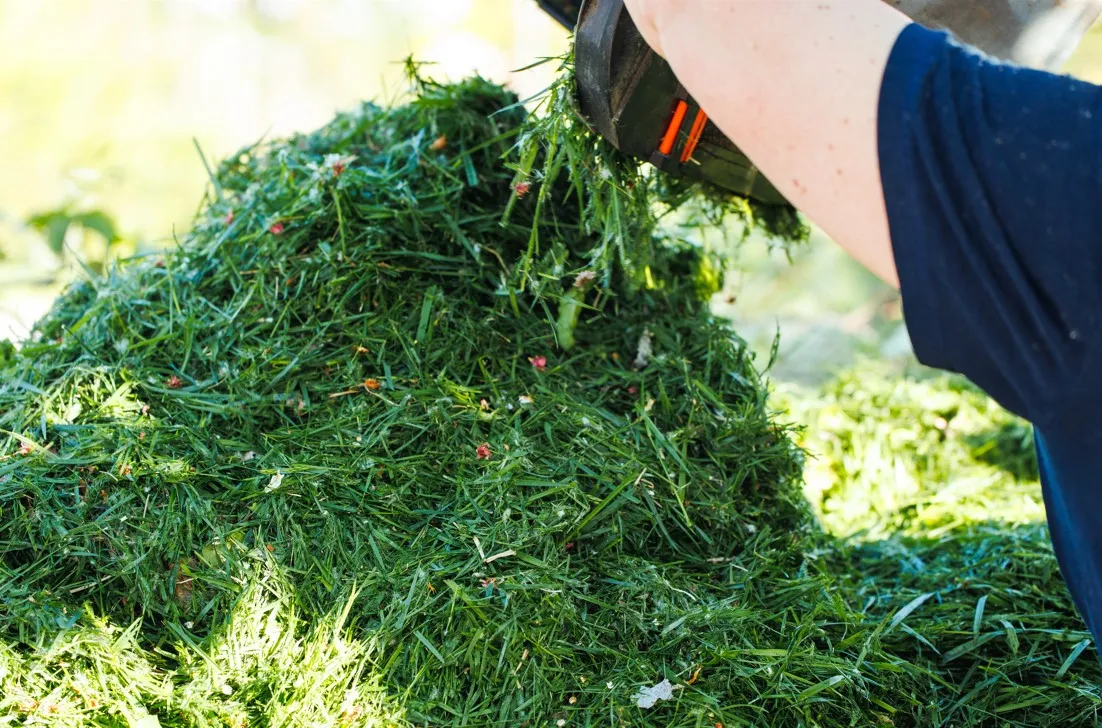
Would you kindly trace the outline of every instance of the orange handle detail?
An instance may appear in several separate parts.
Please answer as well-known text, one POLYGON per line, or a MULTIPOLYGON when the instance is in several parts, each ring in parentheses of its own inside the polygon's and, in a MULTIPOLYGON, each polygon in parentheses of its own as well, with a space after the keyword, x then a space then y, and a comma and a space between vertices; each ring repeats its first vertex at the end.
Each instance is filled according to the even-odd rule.
POLYGON ((674 143, 687 112, 687 103, 683 100, 679 100, 674 110, 673 116, 659 145, 659 152, 664 155, 668 155, 672 151, 674 143))
POLYGON ((700 139, 708 118, 703 109, 699 109, 691 127, 688 140, 680 158, 680 163, 685 163, 691 158, 700 139))

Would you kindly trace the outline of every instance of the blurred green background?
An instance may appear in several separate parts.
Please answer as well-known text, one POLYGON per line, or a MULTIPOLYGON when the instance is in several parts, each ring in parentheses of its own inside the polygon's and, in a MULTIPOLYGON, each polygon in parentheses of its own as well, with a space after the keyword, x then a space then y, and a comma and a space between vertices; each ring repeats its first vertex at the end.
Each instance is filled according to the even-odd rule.
MULTIPOLYGON (((162 247, 188 226, 207 182, 197 145, 212 162, 264 136, 314 128, 363 98, 390 99, 402 90, 401 60, 409 55, 436 64, 435 76, 454 78, 475 72, 512 85, 523 97, 539 91, 549 82, 553 65, 514 73, 539 57, 558 55, 566 48, 568 34, 528 0, 0 0, 0 264, 0 338, 21 338, 83 261, 97 267, 104 259, 162 247)), ((749 245, 716 303, 719 312, 734 319, 738 329, 760 352, 767 353, 778 329, 783 332, 781 356, 772 375, 779 380, 813 384, 865 354, 906 359, 909 349, 896 296, 818 235, 791 263, 759 245, 749 245)), ((1096 27, 1067 69, 1090 80, 1102 80, 1102 35, 1096 27)))
POLYGON ((523 95, 533 94, 550 82, 551 67, 512 74, 538 57, 562 54, 569 35, 530 0, 106 0, 0 0, 0 256, 0 338, 21 338, 70 276, 77 273, 74 251, 93 262, 103 258, 106 241, 99 232, 71 223, 60 256, 49 248, 49 225, 93 210, 109 214, 117 237, 111 255, 124 255, 169 244, 175 231, 187 229, 208 180, 195 143, 212 163, 261 137, 311 129, 364 98, 387 100, 403 90, 401 62, 408 54, 437 65, 434 76, 456 78, 476 72, 512 86, 523 95), (26 224, 29 217, 42 214, 42 232, 26 224))

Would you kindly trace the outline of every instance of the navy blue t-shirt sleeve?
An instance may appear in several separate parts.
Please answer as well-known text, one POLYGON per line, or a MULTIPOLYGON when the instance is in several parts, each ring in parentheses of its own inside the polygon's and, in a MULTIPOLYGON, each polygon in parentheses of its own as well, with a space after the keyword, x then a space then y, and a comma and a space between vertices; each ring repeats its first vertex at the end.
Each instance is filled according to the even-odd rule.
POLYGON ((881 173, 905 317, 917 356, 924 364, 964 374, 1007 408, 1038 422, 1086 385, 1096 389, 1102 382, 1083 382, 1099 344, 1099 292, 1102 263, 1102 95, 1098 86, 1062 76, 999 63, 953 42, 947 34, 911 25, 898 38, 883 78, 879 104, 878 139, 881 173))

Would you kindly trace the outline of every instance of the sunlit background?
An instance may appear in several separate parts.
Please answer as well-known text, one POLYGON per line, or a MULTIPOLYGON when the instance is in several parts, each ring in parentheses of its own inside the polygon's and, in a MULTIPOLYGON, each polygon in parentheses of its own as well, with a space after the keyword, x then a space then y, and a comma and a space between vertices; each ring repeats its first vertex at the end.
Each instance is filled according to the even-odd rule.
MULTIPOLYGON (((265 136, 311 129, 364 98, 391 99, 403 90, 401 60, 408 56, 435 64, 434 76, 454 78, 476 72, 513 86, 523 97, 538 91, 550 81, 551 66, 515 73, 536 59, 564 52, 568 34, 529 0, 51 0, 0 0, 0 338, 21 338, 83 261, 95 269, 106 258, 163 246, 190 223, 207 180, 198 149, 213 161, 265 136)), ((902 355, 908 351, 895 297, 826 242, 818 240, 790 264, 752 248, 718 303, 758 348, 766 350, 778 326, 784 335, 779 376, 807 380, 849 362, 858 353, 902 355)), ((1093 80, 1102 80, 1102 36, 1093 32, 1068 69, 1093 80)))
POLYGON ((569 36, 531 0, 39 0, 0 0, 0 261, 0 337, 22 337, 71 273, 76 253, 96 261, 103 257, 105 241, 99 232, 71 223, 60 255, 50 249, 48 236, 25 224, 33 214, 93 211, 107 213, 118 236, 112 256, 167 244, 175 231, 186 228, 199 203, 207 178, 197 148, 213 161, 263 137, 314 128, 365 98, 385 100, 403 91, 401 61, 408 56, 437 65, 429 74, 454 78, 476 73, 510 84, 523 96, 536 92, 550 80, 550 67, 513 74, 537 58, 562 54, 569 36))

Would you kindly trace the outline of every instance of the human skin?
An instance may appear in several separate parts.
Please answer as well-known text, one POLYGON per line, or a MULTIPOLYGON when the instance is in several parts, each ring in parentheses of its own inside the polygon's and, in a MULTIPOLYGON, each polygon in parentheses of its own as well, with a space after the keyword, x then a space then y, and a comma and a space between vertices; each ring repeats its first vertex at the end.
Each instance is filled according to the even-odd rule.
POLYGON ((877 138, 877 109, 881 82, 890 52, 900 32, 912 21, 880 0, 625 0, 625 5, 646 41, 668 61, 678 78, 720 129, 750 157, 781 193, 874 274, 898 287, 879 168, 877 138))

